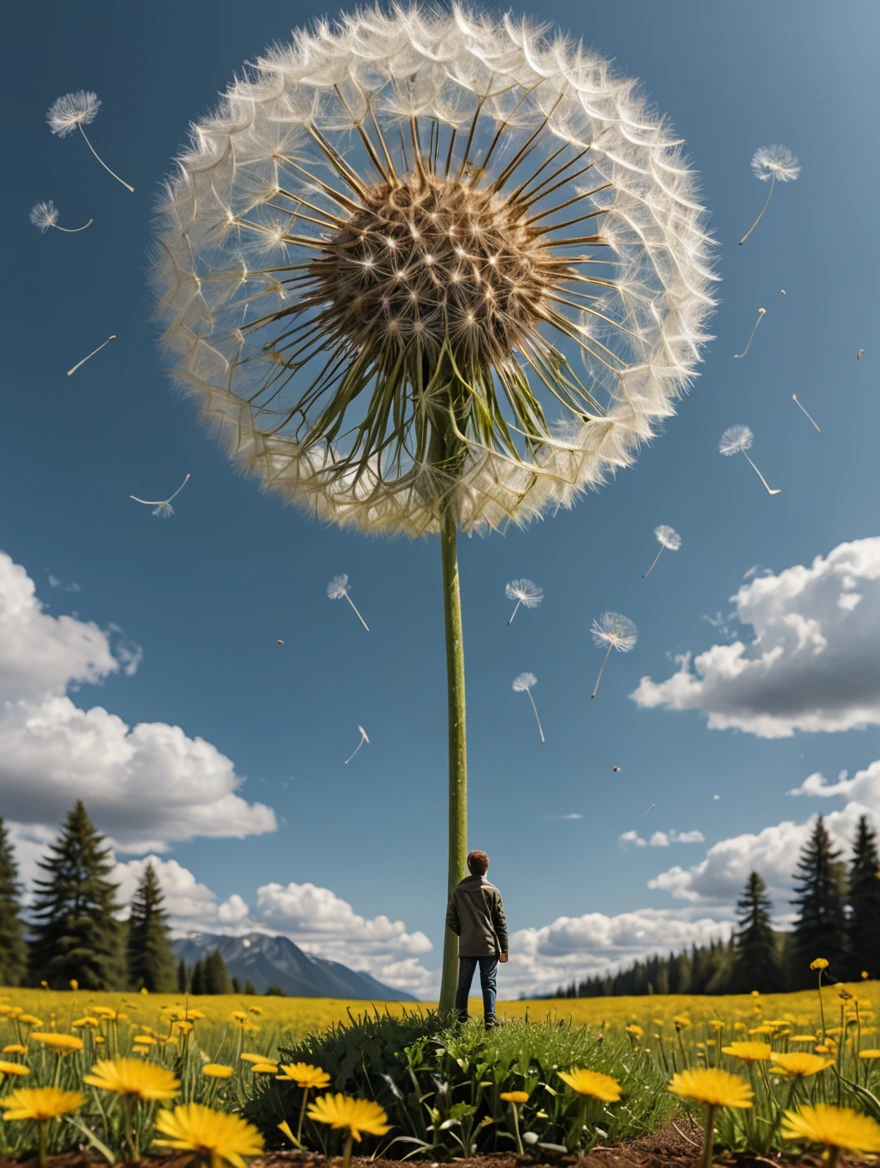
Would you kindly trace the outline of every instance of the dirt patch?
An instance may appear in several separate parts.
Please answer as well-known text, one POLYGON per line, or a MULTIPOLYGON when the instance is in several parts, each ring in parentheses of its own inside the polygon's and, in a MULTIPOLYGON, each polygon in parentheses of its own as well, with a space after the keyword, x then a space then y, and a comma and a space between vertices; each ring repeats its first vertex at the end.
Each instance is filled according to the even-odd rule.
MULTIPOLYGON (((701 1150, 699 1129, 687 1130, 679 1126, 614 1147, 599 1147, 580 1160, 575 1156, 544 1153, 539 1157, 520 1157, 506 1153, 501 1153, 434 1163, 426 1157, 406 1161, 407 1168, 443 1168, 446 1164, 459 1168, 694 1168, 701 1150)), ((824 1162, 818 1157, 806 1156, 794 1159, 775 1152, 770 1157, 737 1156, 721 1151, 714 1158, 715 1164, 727 1168, 821 1168, 824 1162)), ((321 1155, 278 1152, 251 1161, 251 1168, 341 1168, 341 1157, 328 1158, 321 1155)), ((49 1168, 107 1168, 105 1162, 84 1153, 75 1152, 49 1157, 49 1168)), ((149 1158, 129 1163, 125 1168, 192 1168, 193 1156, 186 1154, 163 1159, 149 1158)), ((403 1168, 403 1162, 398 1160, 353 1158, 351 1168, 403 1168)), ((0 1158, 0 1168, 37 1168, 36 1156, 18 1162, 0 1158)), ((847 1160, 848 1168, 860 1168, 866 1162, 847 1160)))

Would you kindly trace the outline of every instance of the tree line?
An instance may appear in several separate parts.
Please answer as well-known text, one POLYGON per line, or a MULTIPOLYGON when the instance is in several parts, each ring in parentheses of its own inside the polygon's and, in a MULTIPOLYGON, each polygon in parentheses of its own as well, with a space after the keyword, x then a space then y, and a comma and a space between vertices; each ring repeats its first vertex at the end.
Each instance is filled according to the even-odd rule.
POLYGON ((880 977, 880 858, 877 835, 866 815, 859 819, 848 860, 833 846, 823 819, 819 816, 801 852, 794 877, 794 895, 791 901, 797 912, 792 931, 776 931, 771 924, 772 904, 764 881, 758 872, 751 872, 737 906, 739 919, 730 939, 646 958, 612 974, 589 976, 558 988, 553 997, 593 997, 606 995, 747 993, 756 990, 766 993, 810 988, 816 981, 809 964, 819 956, 830 962, 826 976, 843 981, 880 977))
POLYGON ((202 994, 254 992, 250 984, 240 985, 237 978, 230 978, 219 949, 190 966, 174 957, 163 895, 153 865, 148 863, 131 901, 127 921, 118 919, 124 907, 117 899, 119 886, 109 879, 113 870, 111 849, 92 823, 82 802, 78 801, 63 823, 58 838, 38 865, 44 875, 34 882, 34 894, 26 922, 22 914, 18 867, 6 826, 0 817, 0 986, 45 985, 54 989, 67 989, 72 981, 87 990, 140 990, 202 994))

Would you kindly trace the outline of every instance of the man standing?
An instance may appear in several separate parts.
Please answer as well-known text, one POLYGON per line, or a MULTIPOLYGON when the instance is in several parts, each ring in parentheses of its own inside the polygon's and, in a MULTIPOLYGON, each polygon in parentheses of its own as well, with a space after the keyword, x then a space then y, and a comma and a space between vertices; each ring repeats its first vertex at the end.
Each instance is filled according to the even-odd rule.
POLYGON ((466 1022, 468 1017, 468 997, 474 973, 479 964, 486 1030, 498 1025, 495 1014, 497 965, 508 961, 508 934, 501 893, 486 877, 490 859, 484 851, 474 850, 467 855, 467 864, 470 874, 456 886, 450 898, 445 923, 459 938, 459 957, 460 969, 455 1005, 459 1021, 466 1022))

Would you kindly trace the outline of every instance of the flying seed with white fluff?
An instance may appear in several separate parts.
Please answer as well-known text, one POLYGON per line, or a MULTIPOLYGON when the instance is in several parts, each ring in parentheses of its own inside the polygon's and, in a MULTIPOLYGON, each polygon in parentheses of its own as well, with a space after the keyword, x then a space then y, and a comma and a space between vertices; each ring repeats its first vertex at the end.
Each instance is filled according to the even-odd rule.
POLYGON ((114 339, 116 339, 116 334, 112 334, 99 346, 79 362, 73 367, 67 371, 67 376, 70 376, 78 370, 82 365, 99 352, 114 339))
POLYGON ((346 573, 333 578, 327 586, 327 594, 330 599, 340 599, 344 597, 348 602, 360 621, 366 631, 370 631, 368 626, 357 608, 351 598, 348 591, 348 577, 346 573))
POLYGON ((798 159, 787 147, 774 145, 757 149, 750 163, 754 174, 760 181, 771 181, 770 189, 766 200, 757 218, 749 230, 738 242, 741 247, 757 226, 767 209, 774 190, 776 181, 784 182, 795 181, 798 177, 801 169, 798 159))
POLYGON ((514 679, 512 687, 515 692, 526 692, 532 705, 536 719, 542 744, 546 743, 542 727, 536 706, 530 690, 537 682, 536 676, 530 672, 523 672, 514 679))
POLYGON ((52 200, 38 202, 33 206, 29 214, 30 222, 44 234, 52 227, 65 233, 77 233, 84 230, 92 224, 93 220, 90 218, 88 222, 79 228, 71 229, 61 227, 58 223, 59 211, 52 200))
POLYGON ((763 307, 758 309, 758 316, 746 347, 742 353, 734 355, 735 358, 741 358, 746 356, 750 348, 756 332, 759 325, 766 314, 766 310, 763 307))
POLYGON ((864 349, 859 349, 857 355, 857 360, 860 360, 864 351, 864 349))
POLYGON ((190 479, 191 475, 187 473, 186 477, 176 491, 169 497, 165 500, 159 501, 149 501, 133 496, 129 497, 140 504, 154 507, 152 514, 158 517, 169 517, 175 513, 174 509, 171 505, 172 501, 182 490, 190 479))
POLYGON ((719 442, 719 451, 722 455, 731 456, 737 453, 742 453, 754 470, 770 495, 776 495, 781 493, 781 489, 771 489, 759 470, 747 453, 753 443, 754 437, 753 433, 747 425, 737 425, 727 429, 723 434, 719 442))
POLYGON ((358 745, 350 756, 345 761, 344 765, 347 765, 355 756, 364 744, 365 743, 369 744, 370 741, 366 732, 362 726, 358 725, 358 729, 361 735, 361 738, 358 745))
POLYGON ((660 548, 654 560, 646 573, 643 575, 643 579, 650 575, 659 558, 664 548, 674 551, 680 550, 682 541, 681 537, 671 526, 665 525, 659 525, 654 530, 655 537, 660 544, 660 548))
POLYGON ((508 583, 505 588, 505 595, 510 600, 516 600, 516 604, 508 623, 508 627, 512 622, 521 604, 530 609, 538 606, 544 598, 543 590, 528 579, 517 579, 508 583))
POLYGON ((101 103, 94 92, 81 90, 58 97, 47 113, 47 121, 53 134, 63 138, 78 128, 90 150, 105 170, 120 183, 133 193, 134 189, 107 166, 94 149, 83 128, 94 120, 101 103))
POLYGON ((821 429, 806 409, 800 402, 795 394, 792 394, 792 399, 801 411, 802 411, 812 424, 818 433, 821 433, 821 429))
POLYGON ((607 650, 598 674, 595 687, 590 698, 595 698, 607 660, 612 649, 625 653, 630 651, 637 643, 637 629, 635 624, 622 614, 611 612, 604 612, 598 620, 594 620, 591 631, 594 642, 600 648, 607 646, 607 650))

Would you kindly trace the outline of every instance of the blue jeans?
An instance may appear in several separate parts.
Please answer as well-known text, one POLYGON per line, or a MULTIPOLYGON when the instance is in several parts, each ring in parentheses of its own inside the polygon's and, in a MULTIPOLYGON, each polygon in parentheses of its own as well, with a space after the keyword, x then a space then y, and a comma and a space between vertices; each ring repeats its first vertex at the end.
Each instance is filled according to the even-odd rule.
POLYGON ((484 1016, 486 1021, 495 1021, 496 977, 498 963, 498 957, 494 955, 483 957, 459 957, 459 977, 455 1000, 455 1008, 460 1020, 466 1019, 468 1012, 468 998, 474 974, 478 965, 480 970, 480 981, 483 999, 484 1016))

